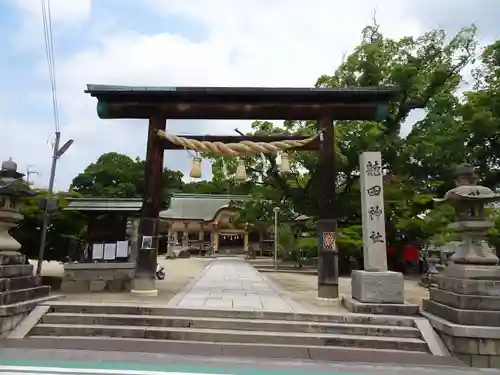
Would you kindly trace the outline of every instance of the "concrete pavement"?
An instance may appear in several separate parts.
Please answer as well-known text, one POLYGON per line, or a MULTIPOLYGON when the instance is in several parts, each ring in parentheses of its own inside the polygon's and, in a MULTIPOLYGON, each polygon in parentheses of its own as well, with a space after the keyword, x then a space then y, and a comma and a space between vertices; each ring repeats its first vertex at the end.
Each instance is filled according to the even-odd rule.
POLYGON ((462 367, 413 365, 409 364, 399 365, 394 365, 371 363, 362 363, 365 359, 358 354, 358 363, 311 361, 307 360, 259 359, 252 358, 187 355, 159 353, 142 353, 131 350, 114 351, 50 349, 17 349, 0 347, 0 374, 14 375, 19 374, 57 374, 64 375, 83 374, 112 374, 157 375, 169 373, 173 375, 191 374, 275 375, 284 373, 292 375, 306 374, 315 375, 324 374, 363 375, 398 375, 410 373, 414 375, 447 375, 500 374, 500 370, 462 367))
POLYGON ((182 292, 177 294, 169 303, 168 307, 191 308, 200 308, 226 310, 277 311, 282 312, 306 312, 307 310, 287 296, 278 286, 261 274, 252 266, 240 258, 227 257, 214 260, 205 268, 201 276, 189 284, 182 292))

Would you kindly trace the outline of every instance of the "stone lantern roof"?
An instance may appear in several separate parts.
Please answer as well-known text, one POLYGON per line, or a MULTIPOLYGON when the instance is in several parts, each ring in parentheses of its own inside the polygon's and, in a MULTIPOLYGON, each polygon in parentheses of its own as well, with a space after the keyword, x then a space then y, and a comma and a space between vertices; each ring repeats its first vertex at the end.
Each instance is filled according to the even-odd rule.
POLYGON ((36 194, 31 190, 29 185, 23 180, 24 174, 17 172, 17 164, 10 157, 9 160, 2 162, 1 166, 0 177, 0 195, 21 196, 28 196, 36 194))
POLYGON ((1 167, 0 175, 0 179, 2 179, 6 177, 9 178, 20 179, 25 176, 24 175, 24 174, 17 172, 17 163, 16 163, 11 159, 13 158, 9 158, 9 160, 5 161, 2 162, 1 167))
POLYGON ((479 201, 477 202, 487 203, 496 201, 500 199, 500 196, 488 188, 477 184, 478 177, 475 173, 472 165, 467 164, 463 164, 458 166, 455 172, 456 178, 456 187, 448 191, 445 195, 443 199, 434 199, 437 201, 450 201, 450 203, 456 202, 479 201))
POLYGON ((2 162, 2 165, 1 170, 4 171, 17 171, 17 163, 16 163, 10 158, 8 159, 10 160, 2 162))

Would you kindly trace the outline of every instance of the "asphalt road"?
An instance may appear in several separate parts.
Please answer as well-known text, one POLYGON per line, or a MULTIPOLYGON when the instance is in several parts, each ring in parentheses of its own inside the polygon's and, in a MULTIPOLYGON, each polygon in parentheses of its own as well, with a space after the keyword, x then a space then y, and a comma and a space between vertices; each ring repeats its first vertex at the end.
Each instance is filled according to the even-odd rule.
POLYGON ((427 367, 419 366, 354 363, 306 361, 302 360, 260 359, 252 359, 151 353, 83 350, 4 348, 0 348, 0 375, 42 375, 55 374, 59 375, 94 374, 152 375, 169 374, 174 375, 189 374, 278 375, 282 374, 293 375, 306 374, 310 375, 321 374, 365 375, 395 375, 411 373, 413 375, 449 375, 500 374, 500 370, 488 369, 476 369, 465 367, 455 367, 439 366, 427 367))

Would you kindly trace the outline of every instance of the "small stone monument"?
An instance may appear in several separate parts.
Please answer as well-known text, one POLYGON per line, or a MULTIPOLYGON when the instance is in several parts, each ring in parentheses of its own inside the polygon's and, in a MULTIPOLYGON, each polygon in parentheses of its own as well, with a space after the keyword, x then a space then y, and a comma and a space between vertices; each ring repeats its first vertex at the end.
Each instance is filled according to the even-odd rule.
POLYGON ((21 178, 25 175, 18 172, 16 163, 10 159, 1 164, 0 179, 0 336, 12 330, 36 304, 49 295, 50 290, 49 286, 40 286, 40 279, 33 275, 33 266, 25 263, 25 258, 19 251, 21 245, 10 235, 9 230, 14 227, 23 219, 23 215, 19 212, 21 198, 33 194, 28 184, 21 178))
POLYGON ((484 239, 487 230, 494 225, 488 220, 485 213, 485 205, 500 200, 500 195, 496 194, 489 188, 477 185, 477 177, 472 166, 465 164, 458 167, 456 171, 456 187, 445 194, 443 201, 452 205, 456 213, 456 221, 448 226, 461 236, 461 240, 450 259, 450 263, 440 275, 434 276, 436 287, 430 289, 430 299, 423 301, 424 314, 438 332, 447 346, 450 352, 471 365, 481 367, 500 367, 500 270, 497 257, 484 239))
POLYGON ((361 189, 363 235, 364 270, 356 270, 351 273, 352 298, 348 297, 343 298, 344 306, 350 311, 357 313, 364 313, 393 315, 414 315, 418 313, 418 306, 406 303, 404 297, 404 278, 401 273, 388 271, 387 262, 387 250, 385 228, 383 189, 383 177, 381 152, 365 152, 360 155, 361 189))

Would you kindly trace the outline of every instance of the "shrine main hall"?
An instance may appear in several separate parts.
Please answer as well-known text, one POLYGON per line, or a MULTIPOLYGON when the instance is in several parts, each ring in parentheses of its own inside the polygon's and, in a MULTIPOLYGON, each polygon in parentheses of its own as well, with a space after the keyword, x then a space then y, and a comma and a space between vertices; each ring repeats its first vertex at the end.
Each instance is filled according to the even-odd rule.
POLYGON ((245 223, 236 223, 237 211, 230 207, 231 200, 243 201, 248 200, 248 196, 228 195, 190 194, 174 193, 171 198, 170 207, 159 214, 160 224, 159 231, 163 238, 167 234, 168 242, 202 250, 210 248, 217 251, 221 248, 244 252, 248 250, 250 238, 250 227, 245 223))

